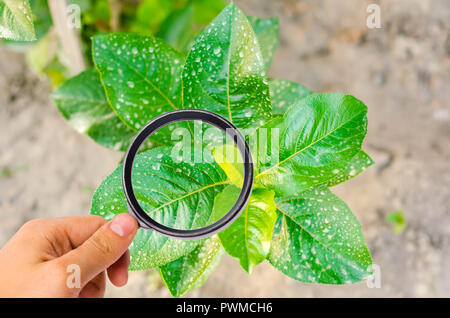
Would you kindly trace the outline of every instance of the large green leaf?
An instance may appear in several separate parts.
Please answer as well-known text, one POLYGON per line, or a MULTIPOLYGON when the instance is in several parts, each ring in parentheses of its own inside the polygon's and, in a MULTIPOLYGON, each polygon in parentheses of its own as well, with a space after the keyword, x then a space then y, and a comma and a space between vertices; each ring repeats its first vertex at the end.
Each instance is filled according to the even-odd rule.
MULTIPOLYGON (((94 60, 100 73, 110 103, 122 120, 128 127, 138 130, 155 117, 166 112, 181 108, 181 74, 184 57, 160 39, 133 34, 114 33, 95 36, 93 40, 93 50, 94 60)), ((159 131, 152 138, 162 144, 171 139, 159 131)))
POLYGON ((36 39, 33 22, 32 14, 29 2, 28 0, 4 0, 0 2, 0 38, 22 41, 32 41, 36 39))
POLYGON ((239 128, 252 127, 258 126, 271 117, 271 106, 269 88, 266 80, 262 56, 253 30, 246 17, 238 7, 232 3, 199 35, 190 52, 183 73, 183 86, 184 106, 188 108, 200 108, 209 110, 227 118, 239 128))
MULTIPOLYGON (((222 190, 227 182, 226 176, 216 163, 198 163, 194 165, 184 162, 177 163, 172 158, 171 149, 167 147, 160 147, 141 153, 136 157, 133 172, 133 183, 136 196, 142 207, 158 222, 167 226, 187 230, 202 227, 211 223, 214 200, 215 195, 222 190)), ((132 259, 130 268, 134 270, 142 270, 163 265, 189 253, 198 245, 199 241, 187 241, 168 238, 153 231, 148 231, 140 229, 130 249, 132 259)), ((122 187, 121 166, 102 182, 94 195, 91 213, 110 219, 117 214, 126 212, 126 201, 122 187)), ((205 152, 204 156, 209 162, 213 162, 212 155, 205 152)))
MULTIPOLYGON (((227 253, 234 257, 239 258, 241 266, 250 274, 254 267, 263 261, 267 256, 269 252, 272 235, 277 215, 275 209, 274 192, 259 188, 254 189, 245 209, 237 219, 226 229, 219 233, 220 239, 227 253)), ((240 192, 240 189, 234 186, 229 186, 220 194, 216 198, 214 208, 214 219, 218 220, 226 214, 231 208, 240 192)))
POLYGON ((278 18, 261 18, 253 17, 249 16, 248 19, 252 26, 258 40, 261 52, 263 57, 265 67, 267 70, 271 66, 274 53, 275 53, 278 44, 279 30, 279 23, 278 18))
POLYGON ((297 103, 301 99, 311 94, 312 92, 303 86, 295 82, 287 80, 271 80, 269 85, 270 87, 272 104, 273 110, 273 114, 284 114, 289 107, 297 103))
POLYGON ((332 171, 337 175, 332 179, 327 182, 327 187, 331 187, 349 180, 356 176, 360 174, 374 163, 370 156, 362 150, 360 150, 347 164, 342 170, 337 170, 332 171))
POLYGON ((219 263, 223 254, 223 249, 217 236, 212 236, 201 243, 190 253, 176 260, 159 267, 160 274, 169 290, 174 297, 179 297, 188 292, 203 285, 209 276, 219 263))
POLYGON ((105 147, 117 150, 125 151, 134 135, 135 131, 126 127, 109 105, 105 95, 104 90, 101 84, 98 72, 93 68, 91 68, 65 82, 51 95, 59 110, 68 121, 74 129, 81 133, 85 133, 95 141, 105 147))
POLYGON ((269 258, 270 263, 284 274, 299 281, 310 283, 341 284, 348 284, 362 281, 370 275, 369 267, 372 263, 370 254, 365 244, 360 224, 345 203, 329 191, 324 185, 303 193, 295 197, 277 200, 277 209, 279 216, 273 238, 269 258))
POLYGON ((274 189, 278 196, 285 196, 294 195, 310 188, 327 182, 335 177, 337 172, 344 168, 351 159, 360 151, 362 142, 366 133, 367 121, 366 115, 367 107, 360 101, 353 96, 341 94, 311 94, 289 109, 280 121, 279 130, 279 145, 272 145, 272 148, 278 148, 279 154, 279 161, 263 161, 258 157, 258 168, 259 172, 255 177, 256 182, 269 188, 274 189))

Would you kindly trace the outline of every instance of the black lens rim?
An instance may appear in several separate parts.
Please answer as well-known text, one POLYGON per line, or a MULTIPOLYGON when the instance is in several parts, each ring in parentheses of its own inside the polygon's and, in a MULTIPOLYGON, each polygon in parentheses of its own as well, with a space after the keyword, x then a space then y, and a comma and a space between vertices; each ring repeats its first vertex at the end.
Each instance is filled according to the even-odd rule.
POLYGON ((146 126, 142 128, 133 140, 125 156, 123 165, 122 182, 124 191, 127 201, 128 212, 135 216, 140 227, 145 229, 152 230, 169 237, 185 240, 192 240, 199 239, 213 235, 221 231, 233 223, 246 206, 252 192, 254 175, 253 168, 253 162, 249 146, 244 137, 236 127, 230 122, 224 118, 214 113, 208 111, 196 109, 185 109, 168 112, 162 115, 149 122, 146 126), (141 145, 156 131, 165 126, 171 123, 182 121, 190 121, 197 120, 213 125, 231 136, 243 159, 244 171, 244 179, 240 194, 236 202, 226 215, 216 222, 205 227, 192 230, 182 230, 170 228, 155 221, 142 209, 135 195, 132 184, 132 170, 135 158, 141 145), (233 131, 233 136, 228 132, 233 131))

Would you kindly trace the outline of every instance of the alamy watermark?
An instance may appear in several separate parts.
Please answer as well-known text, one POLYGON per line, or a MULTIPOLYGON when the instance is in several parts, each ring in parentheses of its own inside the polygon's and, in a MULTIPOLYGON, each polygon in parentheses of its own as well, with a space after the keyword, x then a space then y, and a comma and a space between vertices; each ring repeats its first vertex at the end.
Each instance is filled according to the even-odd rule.
MULTIPOLYGON (((234 143, 239 140, 234 129, 227 129, 225 133, 217 128, 211 126, 205 129, 201 122, 195 121, 189 128, 179 127, 172 130, 171 139, 174 143, 172 148, 171 155, 172 160, 177 163, 181 162, 194 164, 195 163, 210 163, 214 162, 221 163, 241 163, 248 161, 248 157, 243 159, 234 143), (204 150, 208 150, 214 154, 214 156, 205 155, 204 150)), ((277 164, 279 160, 280 140, 280 133, 278 128, 260 128, 258 129, 250 128, 240 130, 248 145, 253 156, 253 161, 260 164, 273 166, 277 164)))
POLYGON ((366 24, 369 29, 373 29, 377 28, 377 29, 381 28, 381 9, 379 5, 377 4, 371 4, 367 7, 366 11, 368 14, 366 21, 366 24))
POLYGON ((372 272, 372 274, 366 281, 367 287, 370 288, 381 288, 381 268, 380 266, 376 264, 373 264, 369 266, 368 270, 372 272))
POLYGON ((67 266, 66 271, 69 274, 66 280, 66 286, 70 289, 72 289, 77 288, 77 289, 81 288, 81 270, 79 265, 75 264, 71 264, 67 266))
POLYGON ((67 23, 68 27, 74 29, 80 29, 81 27, 81 8, 79 5, 75 4, 71 4, 67 6, 66 13, 68 14, 67 19, 68 17, 67 23))

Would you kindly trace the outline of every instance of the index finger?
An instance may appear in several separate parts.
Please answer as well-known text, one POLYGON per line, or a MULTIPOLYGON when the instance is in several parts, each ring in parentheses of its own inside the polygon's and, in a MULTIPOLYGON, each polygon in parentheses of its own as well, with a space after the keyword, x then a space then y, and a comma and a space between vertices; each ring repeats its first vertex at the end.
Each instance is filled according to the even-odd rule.
POLYGON ((70 242, 72 246, 72 248, 76 248, 82 244, 90 237, 103 225, 107 222, 105 219, 99 216, 91 215, 84 215, 86 216, 65 217, 57 218, 53 219, 54 223, 50 225, 54 226, 57 229, 63 232, 70 242))

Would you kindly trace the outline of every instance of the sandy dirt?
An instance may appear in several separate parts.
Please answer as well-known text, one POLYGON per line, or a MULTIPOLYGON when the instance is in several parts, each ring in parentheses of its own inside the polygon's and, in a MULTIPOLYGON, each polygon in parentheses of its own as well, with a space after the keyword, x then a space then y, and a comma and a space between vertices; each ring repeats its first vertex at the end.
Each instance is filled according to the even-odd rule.
MULTIPOLYGON (((240 268, 237 260, 226 256, 202 289, 189 293, 187 297, 214 297, 218 296, 241 297, 314 297, 320 296, 381 297, 450 296, 450 125, 450 24, 450 3, 445 0, 393 0, 377 1, 345 0, 300 1, 294 0, 242 0, 236 1, 249 15, 281 17, 281 41, 270 72, 271 77, 297 81, 317 92, 344 92, 353 94, 369 106, 369 131, 364 147, 377 163, 361 176, 332 190, 346 201, 361 222, 374 262, 381 270, 382 288, 370 288, 364 283, 347 286, 326 286, 303 284, 286 277, 267 264, 260 265, 250 277, 240 268), (397 236, 385 219, 388 212, 402 210, 409 224, 405 231, 397 236), (381 5, 382 29, 366 28, 366 8, 371 1, 381 5)), ((23 55, 0 48, 0 229, 0 247, 4 244, 23 223, 33 218, 87 214, 94 189, 117 165, 122 155, 102 148, 85 136, 77 134, 66 122, 49 99, 50 90, 46 82, 32 74, 25 64, 23 55)), ((170 296, 152 271, 131 273, 129 285, 120 289, 108 286, 107 296, 133 297, 170 296)))

